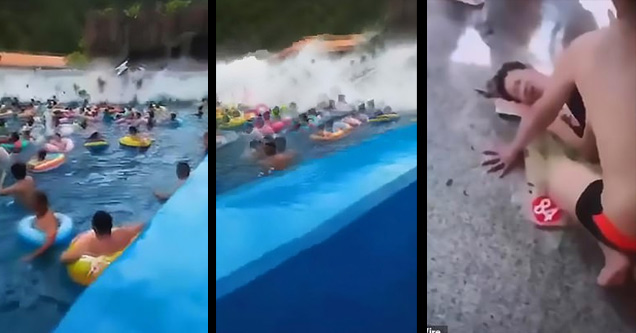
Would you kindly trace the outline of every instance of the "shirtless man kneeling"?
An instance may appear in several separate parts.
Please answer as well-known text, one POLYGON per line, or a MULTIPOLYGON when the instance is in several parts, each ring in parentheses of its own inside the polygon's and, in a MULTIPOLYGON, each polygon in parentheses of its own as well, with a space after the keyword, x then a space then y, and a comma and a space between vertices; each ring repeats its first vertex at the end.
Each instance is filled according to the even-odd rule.
POLYGON ((96 257, 112 255, 117 252, 124 250, 136 236, 140 233, 144 226, 143 224, 136 224, 117 228, 113 228, 113 220, 111 215, 103 211, 97 211, 94 215, 92 221, 92 230, 81 234, 75 238, 73 247, 65 251, 60 258, 61 262, 66 263, 70 263, 76 261, 85 255, 96 257))
POLYGON ((502 150, 485 152, 491 159, 483 163, 492 166, 488 172, 502 171, 502 177, 512 168, 526 146, 546 129, 555 119, 575 88, 579 89, 587 111, 587 121, 586 132, 590 131, 598 149, 602 174, 596 173, 586 166, 563 157, 548 162, 548 193, 558 205, 574 217, 596 238, 605 257, 605 265, 597 277, 597 283, 602 286, 619 285, 626 281, 630 266, 629 256, 636 254, 636 96, 636 23, 636 2, 632 0, 613 0, 617 13, 617 19, 608 27, 582 35, 571 44, 558 61, 548 87, 541 97, 532 106, 527 117, 522 118, 517 134, 513 142, 502 150))

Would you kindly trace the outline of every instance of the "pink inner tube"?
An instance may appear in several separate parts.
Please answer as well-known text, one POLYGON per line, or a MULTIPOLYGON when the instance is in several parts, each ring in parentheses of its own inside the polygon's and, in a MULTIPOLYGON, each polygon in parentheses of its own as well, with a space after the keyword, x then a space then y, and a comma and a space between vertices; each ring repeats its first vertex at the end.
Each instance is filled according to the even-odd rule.
POLYGON ((269 126, 267 124, 265 125, 259 129, 258 129, 264 137, 265 136, 272 135, 275 133, 273 129, 269 126))
POLYGON ((350 117, 346 117, 348 118, 343 119, 343 123, 344 122, 349 125, 355 127, 360 125, 361 123, 361 121, 357 119, 350 117))
POLYGON ((68 138, 62 138, 61 141, 65 145, 65 149, 61 149, 57 146, 50 143, 45 144, 44 149, 46 152, 51 153, 67 153, 71 151, 74 147, 74 144, 72 140, 68 138))
POLYGON ((277 121, 270 124, 270 126, 275 133, 278 133, 284 129, 290 124, 291 124, 291 120, 289 119, 284 119, 286 120, 277 121))

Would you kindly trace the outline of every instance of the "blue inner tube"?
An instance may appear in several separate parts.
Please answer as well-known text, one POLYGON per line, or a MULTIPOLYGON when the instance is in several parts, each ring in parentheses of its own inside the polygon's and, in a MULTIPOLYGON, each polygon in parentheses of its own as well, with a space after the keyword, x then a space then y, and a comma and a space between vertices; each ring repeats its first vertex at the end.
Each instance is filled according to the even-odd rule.
MULTIPOLYGON (((25 243, 38 247, 44 244, 46 237, 44 233, 39 230, 34 226, 35 216, 28 216, 19 221, 17 232, 19 236, 25 243)), ((57 245, 64 245, 71 242, 73 234, 73 223, 71 218, 61 213, 55 213, 56 218, 60 224, 54 244, 57 245)))

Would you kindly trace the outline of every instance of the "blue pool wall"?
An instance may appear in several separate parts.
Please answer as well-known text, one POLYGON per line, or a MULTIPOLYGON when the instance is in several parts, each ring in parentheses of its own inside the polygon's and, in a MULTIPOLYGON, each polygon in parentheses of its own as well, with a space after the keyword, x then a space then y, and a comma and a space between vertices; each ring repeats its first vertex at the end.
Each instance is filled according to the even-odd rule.
POLYGON ((363 143, 322 159, 307 162, 294 171, 244 187, 217 197, 216 214, 216 332, 412 332, 416 331, 417 257, 417 124, 388 132, 363 143))
POLYGON ((198 333, 208 332, 208 157, 195 169, 188 180, 157 213, 146 230, 138 238, 94 283, 83 292, 60 323, 55 332, 62 333, 90 332, 95 333, 124 333, 151 332, 156 333, 189 332, 198 333))

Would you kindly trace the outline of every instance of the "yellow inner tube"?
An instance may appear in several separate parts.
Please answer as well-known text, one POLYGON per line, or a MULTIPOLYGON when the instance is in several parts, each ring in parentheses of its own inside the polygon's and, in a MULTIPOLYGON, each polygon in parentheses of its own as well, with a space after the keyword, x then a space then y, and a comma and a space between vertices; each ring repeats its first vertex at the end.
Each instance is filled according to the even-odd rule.
POLYGON ((134 147, 145 148, 149 147, 152 143, 152 139, 148 139, 134 138, 130 136, 124 136, 126 137, 122 137, 119 141, 121 145, 129 147, 134 147))
POLYGON ((87 142, 83 145, 86 147, 96 147, 107 146, 108 144, 108 142, 104 140, 105 141, 97 141, 87 142))
MULTIPOLYGON (((81 258, 74 262, 67 264, 67 272, 72 281, 84 286, 88 286, 98 278, 106 268, 122 254, 130 244, 132 244, 137 237, 136 235, 124 250, 120 251, 108 256, 94 257, 86 255, 82 256, 81 258)), ((73 248, 74 242, 69 245, 69 249, 73 248)))
POLYGON ((222 129, 226 129, 235 128, 243 125, 247 120, 244 118, 231 118, 229 122, 222 124, 219 127, 222 129))
POLYGON ((376 117, 370 119, 369 122, 386 122, 394 120, 401 117, 400 116, 399 114, 383 114, 376 117))

